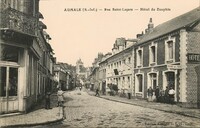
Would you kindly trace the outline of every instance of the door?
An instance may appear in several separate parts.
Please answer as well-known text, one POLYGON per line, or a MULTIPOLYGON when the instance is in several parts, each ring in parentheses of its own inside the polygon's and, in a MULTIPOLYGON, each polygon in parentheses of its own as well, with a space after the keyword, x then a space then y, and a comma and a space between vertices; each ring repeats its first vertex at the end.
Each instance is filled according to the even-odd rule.
POLYGON ((11 112, 18 111, 18 79, 18 69, 17 67, 13 67, 8 66, 4 67, 0 67, 0 89, 1 105, 1 113, 7 113, 11 112))

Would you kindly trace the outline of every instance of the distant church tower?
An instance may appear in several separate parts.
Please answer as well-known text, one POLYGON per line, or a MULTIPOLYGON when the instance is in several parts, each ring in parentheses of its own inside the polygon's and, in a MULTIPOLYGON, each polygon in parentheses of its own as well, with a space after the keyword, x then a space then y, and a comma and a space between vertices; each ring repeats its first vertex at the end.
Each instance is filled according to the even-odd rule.
POLYGON ((80 58, 76 63, 76 74, 80 74, 81 72, 81 70, 84 66, 82 61, 81 60, 80 58))

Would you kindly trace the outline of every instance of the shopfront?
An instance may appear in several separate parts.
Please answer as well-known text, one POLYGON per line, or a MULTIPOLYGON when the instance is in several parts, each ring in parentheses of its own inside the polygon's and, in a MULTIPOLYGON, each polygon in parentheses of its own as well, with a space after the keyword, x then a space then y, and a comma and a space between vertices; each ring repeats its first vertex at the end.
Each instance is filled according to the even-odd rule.
POLYGON ((0 113, 5 113, 17 111, 19 110, 19 71, 20 64, 19 62, 20 58, 20 54, 22 54, 22 48, 21 48, 14 46, 3 44, 2 43, 0 49, 1 53, 0 70, 0 102, 1 100, 0 107, 0 113))

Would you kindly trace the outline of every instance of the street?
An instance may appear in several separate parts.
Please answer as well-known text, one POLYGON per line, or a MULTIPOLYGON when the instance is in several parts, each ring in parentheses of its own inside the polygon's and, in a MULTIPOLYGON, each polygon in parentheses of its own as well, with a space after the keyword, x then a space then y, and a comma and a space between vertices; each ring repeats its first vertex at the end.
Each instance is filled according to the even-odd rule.
POLYGON ((73 91, 64 93, 66 98, 65 106, 64 111, 65 109, 66 118, 63 122, 59 123, 39 126, 35 126, 34 128, 53 127, 51 128, 74 127, 194 127, 200 127, 200 120, 196 118, 192 118, 171 113, 168 113, 152 109, 126 104, 121 103, 107 100, 94 96, 90 96, 87 92, 78 90, 73 91))

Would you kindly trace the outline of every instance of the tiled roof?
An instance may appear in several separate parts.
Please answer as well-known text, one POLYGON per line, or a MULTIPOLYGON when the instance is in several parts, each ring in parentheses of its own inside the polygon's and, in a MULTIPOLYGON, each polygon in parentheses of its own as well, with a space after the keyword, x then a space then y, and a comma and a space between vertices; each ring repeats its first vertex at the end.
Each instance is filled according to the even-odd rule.
POLYGON ((192 24, 193 23, 198 22, 196 21, 200 21, 200 7, 198 7, 188 12, 177 17, 172 19, 157 26, 150 32, 142 36, 141 40, 139 40, 137 44, 144 43, 148 41, 152 40, 166 34, 171 32, 185 27, 192 24))

